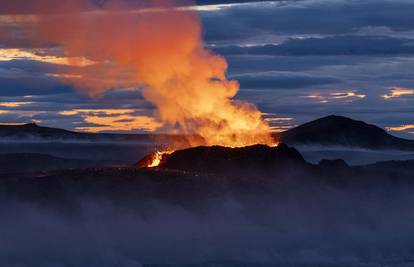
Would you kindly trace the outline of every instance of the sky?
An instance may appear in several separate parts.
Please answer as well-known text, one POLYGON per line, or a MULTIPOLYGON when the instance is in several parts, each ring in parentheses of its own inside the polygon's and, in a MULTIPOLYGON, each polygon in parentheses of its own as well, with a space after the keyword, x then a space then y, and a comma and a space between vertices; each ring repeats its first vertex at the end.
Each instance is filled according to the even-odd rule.
MULTIPOLYGON (((414 19, 414 0, 290 0, 284 1, 199 1, 195 8, 201 19, 205 46, 226 58, 229 66, 228 77, 239 81, 241 89, 235 99, 250 101, 257 105, 276 133, 320 117, 336 114, 378 125, 398 136, 414 139, 414 19)), ((0 6, 0 124, 10 124, 34 122, 44 126, 58 127, 70 130, 100 132, 130 132, 137 133, 153 131, 161 127, 154 114, 154 107, 142 97, 140 88, 129 89, 115 88, 97 97, 83 94, 60 79, 74 68, 87 68, 91 63, 87 59, 73 60, 64 57, 56 47, 41 47, 31 42, 25 42, 25 35, 17 28, 11 36, 9 29, 22 22, 30 24, 33 18, 30 1, 25 1, 24 15, 16 16, 13 7, 0 6)))

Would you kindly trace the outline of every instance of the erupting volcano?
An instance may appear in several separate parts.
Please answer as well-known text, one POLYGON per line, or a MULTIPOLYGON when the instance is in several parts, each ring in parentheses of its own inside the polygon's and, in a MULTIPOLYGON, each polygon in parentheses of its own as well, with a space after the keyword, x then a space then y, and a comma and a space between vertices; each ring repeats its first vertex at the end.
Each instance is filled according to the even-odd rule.
MULTIPOLYGON (((239 90, 239 83, 226 77, 228 64, 224 58, 205 48, 202 37, 202 30, 200 20, 196 11, 187 7, 196 5, 191 1, 160 1, 130 2, 121 0, 101 2, 99 11, 86 11, 91 3, 79 0, 68 2, 64 9, 58 9, 53 12, 41 12, 43 5, 39 5, 40 12, 35 21, 31 36, 34 42, 41 44, 57 44, 67 58, 87 62, 84 67, 71 69, 67 74, 60 77, 64 82, 74 86, 83 93, 93 97, 99 97, 112 90, 139 90, 144 98, 155 108, 154 116, 160 123, 159 132, 176 133, 186 136, 189 147, 204 145, 208 146, 239 147, 261 144, 272 146, 277 144, 272 137, 269 125, 262 118, 262 114, 253 104, 234 99, 239 90)), ((175 149, 155 152, 144 159, 145 167, 157 167, 165 156, 182 147, 175 146, 175 149)))
POLYGON ((261 118, 262 114, 253 104, 233 99, 239 90, 239 85, 237 81, 226 79, 227 63, 224 58, 205 48, 202 37, 201 23, 196 10, 187 7, 196 4, 190 1, 148 1, 136 3, 119 0, 117 1, 102 1, 99 12, 84 12, 79 16, 79 10, 87 10, 88 1, 73 1, 65 5, 65 9, 55 10, 60 16, 47 12, 41 12, 37 18, 32 37, 38 43, 57 43, 67 58, 77 59, 81 58, 88 62, 88 67, 75 69, 60 78, 65 82, 75 86, 82 92, 93 97, 99 97, 111 90, 118 88, 141 91, 143 97, 152 104, 156 111, 154 115, 161 124, 159 131, 187 135, 190 146, 207 145, 219 145, 229 147, 238 147, 259 144, 274 145, 269 125, 261 118), (195 135, 201 137, 202 143, 197 139, 190 138, 195 135))
POLYGON ((137 168, 150 168, 157 167, 161 169, 165 169, 203 173, 221 173, 236 172, 242 169, 245 173, 251 171, 255 173, 265 171, 276 171, 294 166, 297 168, 305 167, 306 163, 300 153, 295 149, 284 144, 273 147, 265 145, 256 145, 233 148, 218 146, 202 146, 179 150, 173 152, 163 153, 156 152, 145 157, 137 163, 137 168))

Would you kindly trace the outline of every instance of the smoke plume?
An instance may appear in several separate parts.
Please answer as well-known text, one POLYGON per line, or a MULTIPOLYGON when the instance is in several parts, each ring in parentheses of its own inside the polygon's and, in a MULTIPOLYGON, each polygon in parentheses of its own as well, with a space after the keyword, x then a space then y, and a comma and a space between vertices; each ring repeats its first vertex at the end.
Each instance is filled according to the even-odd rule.
MULTIPOLYGON (((203 44, 201 24, 197 12, 188 7, 193 2, 187 1, 133 1, 119 0, 90 2, 86 0, 66 1, 43 1, 29 1, 30 8, 36 12, 34 22, 26 29, 31 40, 37 46, 51 46, 58 47, 66 57, 94 64, 76 64, 85 66, 73 69, 71 75, 62 75, 62 80, 73 85, 82 92, 96 98, 111 90, 122 88, 141 88, 143 97, 153 104, 157 111, 156 116, 167 129, 173 129, 183 133, 200 135, 208 145, 242 146, 256 143, 273 144, 269 126, 262 120, 260 111, 252 104, 234 100, 239 88, 238 82, 226 79, 227 63, 224 58, 205 48, 203 44)), ((0 0, 5 9, 15 11, 19 9, 18 4, 0 0)), ((28 6, 21 10, 26 15, 28 6)))

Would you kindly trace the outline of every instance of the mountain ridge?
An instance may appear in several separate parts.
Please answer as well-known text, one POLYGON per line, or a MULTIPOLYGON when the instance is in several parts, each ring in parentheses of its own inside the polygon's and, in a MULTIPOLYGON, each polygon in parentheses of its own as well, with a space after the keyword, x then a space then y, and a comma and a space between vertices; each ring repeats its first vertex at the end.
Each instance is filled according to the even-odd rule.
MULTIPOLYGON (((357 147, 369 149, 385 149, 408 150, 414 150, 414 140, 410 140, 397 137, 390 134, 383 129, 377 126, 342 116, 330 115, 303 124, 281 133, 276 133, 272 135, 281 142, 291 145, 311 145, 334 146, 357 147)), ((20 140, 33 138, 43 140, 68 140, 99 141, 129 141, 158 140, 180 142, 184 142, 185 136, 161 134, 123 134, 101 133, 86 133, 70 131, 56 128, 43 127, 33 123, 21 125, 0 125, 0 139, 16 139, 20 140)))

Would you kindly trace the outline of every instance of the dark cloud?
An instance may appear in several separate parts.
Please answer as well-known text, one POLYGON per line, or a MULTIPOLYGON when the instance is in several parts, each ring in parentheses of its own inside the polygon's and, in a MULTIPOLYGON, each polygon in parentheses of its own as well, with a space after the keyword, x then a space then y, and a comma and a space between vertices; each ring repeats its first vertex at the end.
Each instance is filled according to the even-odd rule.
POLYGON ((396 31, 414 30, 414 20, 411 19, 414 8, 414 2, 401 0, 393 1, 381 1, 371 0, 363 1, 351 0, 349 1, 304 1, 279 5, 266 4, 260 5, 237 6, 232 8, 225 9, 215 12, 206 12, 202 13, 202 18, 206 29, 205 34, 207 40, 211 42, 227 40, 232 40, 249 39, 255 36, 263 34, 344 34, 356 32, 363 27, 371 26, 376 27, 388 27, 396 31))
POLYGON ((66 71, 75 69, 78 67, 64 65, 60 65, 43 62, 31 60, 19 59, 14 60, 6 61, 0 61, 0 69, 18 69, 23 71, 27 74, 35 74, 40 75, 38 74, 55 73, 65 73, 66 71))
POLYGON ((70 87, 62 84, 56 81, 42 77, 16 78, 0 78, 0 83, 1 87, 0 92, 0 96, 15 96, 36 95, 60 93, 66 93, 71 92, 74 90, 70 87))
POLYGON ((339 79, 331 77, 317 76, 313 76, 304 74, 286 73, 261 73, 257 74, 253 74, 243 75, 232 77, 239 81, 242 88, 248 88, 259 89, 263 88, 270 89, 288 89, 301 88, 316 85, 330 84, 339 83, 340 81, 339 79))
POLYGON ((289 71, 293 72, 298 71, 302 72, 309 71, 325 66, 326 67, 339 65, 348 66, 355 66, 362 63, 370 63, 376 60, 372 57, 350 56, 323 56, 317 55, 313 56, 309 55, 305 57, 272 55, 234 55, 232 56, 227 56, 229 63, 229 72, 232 74, 257 72, 278 71, 289 71))
POLYGON ((243 46, 229 46, 214 49, 218 52, 227 55, 245 54, 264 55, 293 55, 297 56, 318 55, 399 55, 414 54, 414 39, 402 39, 377 36, 332 36, 334 37, 318 38, 290 39, 279 45, 264 45, 241 47, 243 46))

